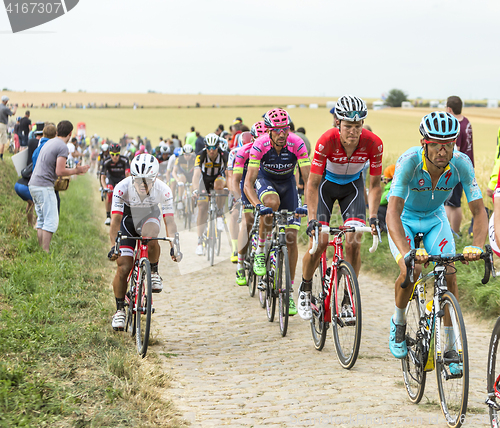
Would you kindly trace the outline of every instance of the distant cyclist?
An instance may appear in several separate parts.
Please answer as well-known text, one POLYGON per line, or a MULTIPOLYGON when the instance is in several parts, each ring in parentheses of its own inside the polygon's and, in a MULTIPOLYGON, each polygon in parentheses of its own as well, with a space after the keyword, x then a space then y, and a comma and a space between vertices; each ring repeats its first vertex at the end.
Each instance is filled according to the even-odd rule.
POLYGON ((236 277, 236 285, 243 286, 247 285, 246 275, 244 265, 244 260, 249 242, 249 236, 254 220, 254 208, 246 196, 243 190, 245 179, 247 172, 251 149, 255 140, 261 135, 266 133, 266 129, 264 121, 259 121, 254 124, 250 131, 252 138, 250 142, 239 148, 236 154, 233 170, 233 183, 232 188, 236 199, 240 199, 240 201, 243 206, 243 216, 238 238, 238 255, 236 277))
POLYGON ((109 157, 104 162, 101 169, 101 188, 110 190, 106 197, 106 216, 105 225, 110 225, 111 221, 111 210, 112 192, 115 186, 122 180, 130 175, 130 166, 128 158, 120 155, 121 146, 117 143, 111 143, 109 149, 109 157))
MULTIPOLYGON (((264 120, 267 131, 255 141, 251 149, 247 175, 245 179, 244 190, 247 197, 260 213, 261 219, 259 226, 259 241, 254 263, 254 273, 259 276, 265 276, 266 270, 264 248, 267 234, 272 228, 272 217, 268 214, 285 209, 293 213, 300 205, 294 172, 296 165, 300 168, 306 187, 311 165, 305 144, 298 136, 289 133, 290 129, 290 119, 288 114, 284 109, 277 108, 269 111, 265 114, 264 120)), ((286 239, 290 265, 291 280, 293 285, 298 255, 297 240, 297 233, 300 226, 300 218, 292 215, 289 221, 286 231, 286 239)), ((290 296, 289 315, 295 315, 297 311, 291 292, 290 296)))
MULTIPOLYGON (((228 158, 228 154, 220 148, 220 144, 223 139, 214 133, 210 133, 205 138, 205 147, 200 154, 197 155, 193 180, 194 197, 203 190, 207 192, 214 190, 218 192, 222 191, 226 186, 226 182, 224 174, 227 168, 228 158)), ((197 221, 198 235, 198 242, 196 250, 196 255, 203 255, 202 237, 204 232, 208 216, 208 197, 204 196, 199 198, 198 205, 198 217, 197 221)), ((217 222, 217 227, 220 231, 223 228, 222 211, 224 200, 220 197, 217 201, 219 211, 217 222)))
POLYGON ((244 131, 236 136, 237 143, 235 148, 234 148, 229 152, 227 174, 227 186, 230 192, 228 206, 230 214, 229 219, 229 231, 231 236, 232 248, 232 254, 230 259, 232 263, 238 263, 238 245, 239 225, 237 221, 239 214, 239 203, 241 196, 239 186, 239 181, 236 183, 233 182, 233 170, 236 159, 236 154, 243 145, 252 142, 252 134, 248 131, 244 131))
MULTIPOLYGON (((119 257, 114 254, 115 249, 114 245, 119 230, 124 235, 138 237, 138 236, 157 237, 160 231, 160 224, 162 215, 168 237, 173 237, 177 231, 173 213, 173 198, 171 190, 165 183, 156 179, 158 174, 158 161, 153 155, 143 154, 134 158, 131 163, 131 175, 116 185, 113 194, 113 202, 110 238, 113 245, 108 255, 111 260, 117 260, 117 269, 113 282, 113 288, 116 301, 117 310, 112 319, 112 326, 114 330, 124 330, 126 317, 124 307, 128 276, 133 266, 133 258, 136 241, 131 239, 125 239, 121 241, 119 257)), ((157 293, 163 290, 162 280, 158 272, 158 264, 160 256, 160 246, 156 240, 148 242, 148 255, 151 266, 152 291, 157 293)), ((181 254, 175 255, 172 244, 170 254, 174 261, 180 260, 181 254)))
MULTIPOLYGON (((419 130, 422 136, 421 145, 409 149, 398 159, 392 185, 388 197, 388 207, 386 217, 390 249, 400 269, 400 273, 395 283, 395 311, 390 321, 390 337, 389 346, 392 354, 397 358, 403 358, 407 356, 406 331, 406 307, 413 290, 413 283, 404 289, 400 287, 406 276, 405 260, 409 255, 411 249, 415 248, 414 239, 415 235, 420 232, 424 234, 423 240, 424 248, 417 249, 415 263, 415 281, 421 271, 421 264, 428 263, 428 253, 433 255, 456 252, 453 234, 445 210, 444 203, 458 182, 462 184, 474 219, 473 234, 473 245, 465 247, 463 251, 466 261, 479 260, 487 233, 487 218, 480 189, 476 181, 473 166, 468 156, 454 149, 456 140, 460 130, 459 122, 453 115, 443 112, 433 112, 423 117, 419 130)), ((444 358, 453 358, 457 351, 452 347, 455 342, 453 328, 445 314, 444 329, 445 341, 444 358)), ((447 267, 447 288, 458 298, 458 291, 454 263, 447 267)), ((457 363, 449 369, 454 374, 460 373, 461 369, 457 363)))
POLYGON ((178 157, 176 159, 172 172, 172 176, 176 183, 178 187, 178 192, 180 204, 179 209, 183 209, 182 201, 184 192, 184 185, 187 183, 192 183, 194 172, 195 163, 196 157, 194 153, 193 149, 191 145, 185 145, 182 150, 182 154, 178 157))
MULTIPOLYGON (((317 222, 329 226, 334 203, 338 200, 344 225, 349 226, 364 226, 366 222, 366 204, 362 171, 366 161, 370 162, 369 221, 374 233, 378 221, 377 214, 381 196, 380 186, 382 167, 383 144, 380 138, 362 127, 368 112, 365 102, 361 98, 346 94, 338 99, 334 111, 336 127, 325 132, 316 143, 309 180, 306 192, 308 204, 308 216, 309 220, 307 232, 310 236, 317 222)), ((318 250, 312 256, 307 250, 303 258, 303 277, 299 293, 299 315, 306 320, 312 317, 310 298, 313 276, 321 255, 328 245, 329 235, 323 233, 319 238, 318 250)), ((361 265, 360 247, 361 243, 361 233, 348 233, 346 237, 345 250, 345 259, 352 265, 358 277, 361 265)), ((347 304, 342 312, 347 313, 351 310, 347 304)))

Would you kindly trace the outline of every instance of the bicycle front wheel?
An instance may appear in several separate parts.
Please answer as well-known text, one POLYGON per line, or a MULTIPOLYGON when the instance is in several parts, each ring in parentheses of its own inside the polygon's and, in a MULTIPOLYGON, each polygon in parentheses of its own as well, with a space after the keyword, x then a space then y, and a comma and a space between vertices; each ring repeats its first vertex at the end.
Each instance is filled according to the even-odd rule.
POLYGON ((331 306, 333 337, 339 362, 343 368, 348 369, 352 368, 356 361, 358 354, 360 345, 362 320, 361 313, 361 302, 358 282, 352 266, 347 261, 341 261, 338 268, 337 275, 337 282, 335 285, 335 294, 331 306))
POLYGON ((406 313, 406 340, 408 351, 407 355, 402 361, 403 378, 407 393, 411 401, 416 404, 420 402, 424 392, 426 379, 426 373, 424 369, 428 356, 429 351, 428 346, 424 346, 422 335, 420 328, 420 313, 418 295, 417 289, 415 287, 412 297, 407 306, 406 313))
POLYGON ((215 220, 212 218, 210 221, 209 228, 208 249, 208 259, 210 263, 210 266, 213 266, 214 264, 216 237, 215 233, 215 220))
POLYGON ((312 281, 311 301, 312 317, 310 322, 313 341, 316 350, 321 351, 325 344, 328 325, 325 321, 324 310, 324 300, 323 291, 324 287, 323 266, 323 258, 321 258, 318 267, 314 273, 312 281))
POLYGON ((287 247, 283 245, 277 254, 278 256, 277 265, 275 275, 275 289, 278 293, 278 299, 280 330, 282 337, 286 336, 289 317, 289 304, 291 285, 291 278, 288 254, 287 247))
POLYGON ((435 341, 440 340, 441 355, 437 355, 439 343, 435 343, 436 357, 436 374, 441 407, 449 427, 456 428, 460 427, 465 420, 465 416, 467 409, 469 382, 468 348, 465 327, 461 310, 457 298, 448 291, 443 294, 440 304, 440 310, 445 316, 436 316, 436 324, 439 323, 440 329, 440 335, 434 334, 435 341), (451 326, 446 327, 445 322, 449 315, 451 326))
POLYGON ((146 354, 149 342, 152 308, 152 294, 151 273, 151 269, 149 260, 145 259, 141 261, 139 281, 137 286, 138 300, 138 304, 136 312, 136 341, 138 353, 144 358, 146 354))
POLYGON ((250 297, 253 297, 255 294, 257 282, 257 277, 253 271, 253 259, 255 251, 254 243, 254 239, 258 239, 253 234, 248 242, 247 249, 245 259, 245 268, 247 271, 247 284, 250 297))
POLYGON ((488 399, 492 402, 489 406, 489 411, 491 427, 498 427, 500 423, 500 410, 497 406, 494 388, 497 381, 500 375, 499 371, 496 367, 496 363, 499 345, 500 335, 500 316, 496 322, 492 332, 489 348, 487 370, 487 385, 488 399))
POLYGON ((270 250, 266 257, 265 293, 266 311, 269 323, 274 321, 276 303, 276 298, 275 294, 274 283, 275 269, 271 269, 270 264, 270 250))

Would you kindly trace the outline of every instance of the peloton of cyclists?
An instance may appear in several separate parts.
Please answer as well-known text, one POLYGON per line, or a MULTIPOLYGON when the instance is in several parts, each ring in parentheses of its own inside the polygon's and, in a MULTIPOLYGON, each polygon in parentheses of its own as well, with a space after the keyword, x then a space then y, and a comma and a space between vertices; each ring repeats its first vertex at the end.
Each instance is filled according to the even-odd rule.
POLYGON ((177 209, 182 209, 184 208, 182 203, 184 191, 184 185, 187 183, 192 183, 196 158, 194 154, 194 151, 191 145, 185 145, 179 157, 177 157, 172 171, 172 176, 176 183, 178 190, 179 200, 177 209))
POLYGON ((130 175, 130 166, 128 158, 120 155, 120 150, 121 146, 117 143, 112 143, 109 148, 109 157, 104 162, 101 169, 101 187, 104 189, 110 189, 106 196, 106 216, 105 225, 110 225, 111 221, 111 213, 112 192, 115 186, 122 180, 130 175))
MULTIPOLYGON (((249 200, 259 212, 261 217, 259 228, 259 240, 254 263, 254 273, 259 276, 265 276, 266 270, 264 249, 267 235, 272 230, 272 213, 284 209, 293 212, 300 206, 294 171, 297 164, 301 171, 306 187, 311 165, 305 144, 301 138, 290 132, 290 119, 287 111, 280 108, 275 108, 265 113, 264 120, 267 131, 254 142, 250 152, 250 159, 244 185, 244 192, 249 200)), ((298 255, 297 240, 297 235, 300 224, 300 217, 291 215, 286 232, 286 239, 289 257, 291 278, 293 286, 298 255)), ((290 294, 289 315, 295 315, 297 311, 291 292, 290 294)))
MULTIPOLYGON (((219 194, 226 186, 226 181, 224 175, 228 161, 228 154, 220 148, 220 144, 223 139, 213 132, 204 137, 205 147, 196 157, 193 179, 193 197, 196 197, 203 189, 207 192, 214 190, 219 194)), ((198 216, 197 220, 198 238, 198 242, 196 250, 196 255, 203 255, 203 249, 202 238, 208 216, 208 196, 201 196, 198 201, 198 216)), ((222 207, 223 209, 224 198, 217 198, 217 203, 219 211, 217 221, 217 229, 223 230, 222 207)))
MULTIPOLYGON (((412 284, 404 289, 400 287, 406 276, 405 260, 409 255, 411 249, 415 248, 414 239, 415 235, 420 232, 424 234, 423 240, 424 248, 417 249, 415 261, 415 281, 421 271, 421 264, 428 263, 428 254, 455 253, 455 240, 445 210, 444 203, 457 183, 462 183, 474 219, 473 234, 473 245, 465 247, 463 251, 466 261, 479 260, 487 233, 487 218, 480 189, 476 181, 473 166, 468 156, 454 149, 456 139, 460 130, 459 122, 453 115, 443 112, 433 112, 423 117, 419 129, 422 136, 421 145, 409 149, 398 159, 390 192, 386 218, 390 248, 400 270, 395 286, 395 311, 390 321, 390 336, 389 345, 391 353, 397 358, 404 358, 407 354, 406 333, 406 307, 413 289, 412 284)), ((452 327, 447 323, 445 314, 444 330, 446 347, 444 357, 453 358, 455 338, 452 327)), ((458 298, 458 290, 454 265, 447 266, 447 288, 458 298)), ((460 364, 452 363, 449 368, 453 375, 461 372, 460 364)))
MULTIPOLYGON (((131 175, 116 185, 113 192, 112 214, 110 230, 110 239, 113 246, 108 255, 111 261, 117 260, 117 269, 113 282, 113 288, 116 301, 117 310, 112 319, 112 326, 114 330, 124 330, 126 319, 124 307, 128 275, 133 267, 133 258, 136 241, 131 239, 121 240, 120 253, 117 257, 115 253, 115 241, 119 231, 128 236, 141 236, 157 237, 160 231, 160 224, 162 214, 167 236, 173 237, 178 230, 174 220, 173 201, 172 191, 166 184, 157 179, 158 171, 158 160, 151 154, 141 154, 133 159, 130 166, 131 175), (161 205, 161 209, 157 205, 161 205)), ((160 256, 160 247, 156 239, 148 242, 148 253, 151 269, 152 291, 157 293, 163 290, 162 280, 158 273, 158 263, 160 256)), ((180 260, 181 254, 174 254, 172 243, 170 254, 174 261, 180 260)))
MULTIPOLYGON (((317 222, 329 226, 333 205, 337 199, 345 226, 365 226, 366 209, 362 171, 366 161, 370 161, 370 180, 368 201, 369 209, 369 222, 375 234, 378 222, 377 213, 381 196, 380 180, 381 182, 383 146, 381 139, 371 132, 362 127, 368 112, 365 102, 361 98, 350 95, 339 97, 334 110, 336 127, 325 132, 317 142, 306 192, 308 205, 308 216, 309 220, 307 232, 310 237, 317 222)), ((329 234, 322 234, 318 239, 318 249, 312 256, 307 250, 303 258, 303 277, 299 291, 298 310, 301 318, 307 320, 312 317, 310 299, 313 274, 318 265, 321 255, 328 245, 329 234)), ((350 263, 358 277, 361 264, 360 250, 361 240, 360 233, 346 233, 345 254, 346 261, 350 263)), ((348 314, 350 307, 344 307, 342 312, 348 314)), ((313 245, 311 238, 309 249, 313 245)))

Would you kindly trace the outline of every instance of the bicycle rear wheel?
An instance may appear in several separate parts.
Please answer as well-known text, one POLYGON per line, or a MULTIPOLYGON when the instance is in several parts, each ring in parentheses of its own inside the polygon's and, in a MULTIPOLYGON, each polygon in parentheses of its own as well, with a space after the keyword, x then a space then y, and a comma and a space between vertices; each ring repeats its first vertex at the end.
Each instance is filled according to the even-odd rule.
POLYGON ((441 407, 449 427, 456 428, 460 427, 465 420, 465 416, 467 409, 469 381, 468 348, 465 327, 461 310, 458 301, 452 293, 448 291, 443 294, 440 304, 440 309, 445 315, 436 317, 436 324, 439 323, 440 327, 440 335, 434 334, 435 340, 440 340, 440 343, 442 355, 437 355, 437 344, 435 344, 436 354, 436 369, 437 381, 441 407), (453 335, 449 341, 452 342, 452 346, 447 347, 444 321, 447 314, 449 314, 453 331, 448 333, 453 335), (454 356, 446 356, 446 351, 455 350, 454 356))
POLYGON ((406 319, 407 323, 406 330, 406 341, 408 349, 408 354, 405 358, 401 360, 402 364, 403 376, 405 387, 408 395, 411 401, 416 404, 420 402, 424 392, 426 379, 426 373, 424 369, 427 360, 429 348, 424 346, 422 335, 420 328, 420 313, 417 289, 415 288, 411 299, 408 304, 406 311, 406 319))
POLYGON ((287 247, 283 245, 277 254, 278 255, 277 264, 275 275, 275 289, 278 293, 278 299, 280 330, 282 337, 286 336, 289 317, 289 304, 291 285, 291 278, 288 254, 287 247))
POLYGON ((219 256, 220 256, 221 244, 221 242, 223 231, 217 229, 216 232, 216 255, 219 256))
POLYGON ((312 281, 311 301, 312 317, 310 323, 312 336, 314 344, 316 350, 321 351, 325 344, 328 325, 324 320, 324 302, 323 291, 324 287, 323 266, 323 259, 321 259, 318 267, 314 273, 312 281))
POLYGON ((275 271, 271 270, 270 263, 270 250, 267 254, 266 261, 265 292, 265 297, 266 311, 269 322, 273 322, 275 314, 276 300, 274 289, 274 279, 275 271))
POLYGON ((341 261, 338 268, 337 275, 337 282, 335 285, 335 294, 334 298, 331 302, 331 307, 333 334, 334 341, 338 359, 342 367, 346 369, 352 368, 356 361, 360 347, 362 320, 361 313, 361 302, 358 282, 352 266, 347 261, 341 261))
POLYGON ((496 322, 492 332, 489 348, 487 370, 487 386, 488 398, 491 403, 489 406, 490 426, 496 428, 500 426, 500 406, 496 403, 496 399, 494 390, 495 384, 500 375, 500 371, 496 366, 497 357, 500 337, 500 316, 496 322))
POLYGON ((136 341, 138 353, 144 358, 146 354, 149 342, 152 308, 152 294, 151 273, 151 269, 149 260, 145 259, 141 261, 140 270, 140 275, 137 288, 138 298, 138 306, 136 312, 136 341))

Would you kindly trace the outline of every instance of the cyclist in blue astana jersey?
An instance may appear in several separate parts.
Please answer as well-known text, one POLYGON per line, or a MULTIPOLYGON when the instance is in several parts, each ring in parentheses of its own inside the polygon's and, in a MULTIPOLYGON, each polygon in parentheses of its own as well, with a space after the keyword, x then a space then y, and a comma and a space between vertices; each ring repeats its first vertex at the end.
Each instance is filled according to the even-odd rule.
MULTIPOLYGON (((396 358, 404 358, 408 354, 405 336, 406 328, 406 307, 413 290, 413 283, 404 289, 400 287, 406 276, 405 260, 414 246, 414 237, 419 232, 424 233, 423 243, 425 248, 417 249, 415 261, 415 281, 421 271, 421 264, 428 263, 428 254, 455 253, 455 244, 444 206, 445 201, 457 183, 462 183, 474 220, 473 245, 465 247, 463 251, 466 262, 479 259, 487 234, 487 218, 480 189, 477 184, 472 164, 468 156, 454 149, 455 141, 460 129, 458 120, 448 113, 442 112, 433 112, 423 117, 420 126, 421 146, 409 149, 398 159, 392 186, 388 196, 387 223, 391 251, 401 270, 395 285, 395 312, 390 321, 390 339, 389 344, 391 352, 396 358)), ((448 314, 446 312, 444 332, 448 349, 445 349, 445 358, 453 358, 453 350, 454 337, 448 314)), ((447 288, 458 298, 458 293, 455 269, 453 265, 447 267, 447 288)), ((458 374, 461 370, 457 364, 455 369, 458 374)))

